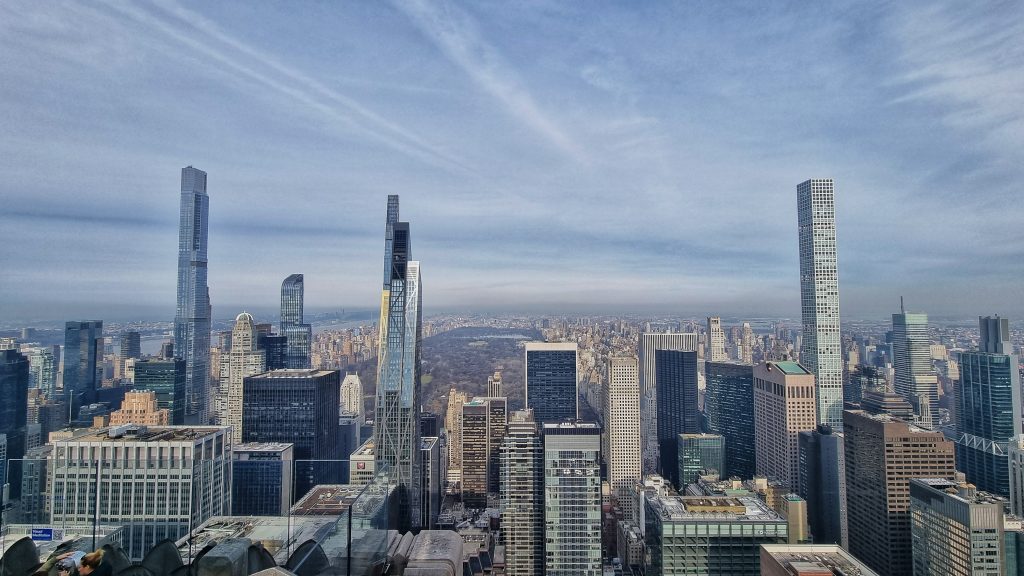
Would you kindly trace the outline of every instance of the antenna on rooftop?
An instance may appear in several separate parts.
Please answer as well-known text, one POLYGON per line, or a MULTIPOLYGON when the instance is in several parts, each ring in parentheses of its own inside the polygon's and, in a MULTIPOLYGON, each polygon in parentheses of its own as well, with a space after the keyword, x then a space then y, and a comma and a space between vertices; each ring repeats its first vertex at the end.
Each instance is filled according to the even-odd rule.
POLYGON ((900 297, 900 302, 901 314, 905 314, 904 301, 904 299, 902 295, 900 297))

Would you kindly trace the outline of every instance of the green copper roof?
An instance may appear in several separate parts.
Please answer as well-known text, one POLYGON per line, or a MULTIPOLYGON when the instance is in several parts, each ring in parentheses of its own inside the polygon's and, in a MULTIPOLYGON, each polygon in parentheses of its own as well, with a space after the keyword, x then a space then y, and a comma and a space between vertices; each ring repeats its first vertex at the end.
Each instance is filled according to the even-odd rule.
POLYGON ((784 374, 796 374, 801 375, 806 374, 810 374, 810 372, 798 363, 789 361, 783 361, 774 363, 784 374))

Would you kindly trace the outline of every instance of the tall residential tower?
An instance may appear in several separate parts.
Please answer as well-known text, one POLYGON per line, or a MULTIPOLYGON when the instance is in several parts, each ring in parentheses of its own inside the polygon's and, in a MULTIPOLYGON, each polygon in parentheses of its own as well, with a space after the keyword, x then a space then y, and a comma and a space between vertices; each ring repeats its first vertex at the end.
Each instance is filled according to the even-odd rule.
POLYGON ((399 196, 389 194, 385 235, 384 280, 381 304, 375 423, 375 454, 377 471, 386 470, 398 487, 399 528, 419 528, 421 515, 420 506, 421 483, 420 472, 420 348, 422 332, 421 307, 420 263, 411 259, 411 243, 409 223, 399 221, 399 196))
POLYGON ((287 341, 286 367, 290 369, 306 369, 311 367, 311 343, 312 337, 311 324, 303 324, 304 292, 304 274, 292 274, 283 281, 281 291, 280 331, 287 341))
POLYGON ((815 375, 818 422, 830 425, 834 430, 841 431, 843 423, 842 361, 834 199, 834 183, 832 179, 811 179, 797 185, 799 241, 801 305, 803 329, 799 362, 815 375))
POLYGON ((207 253, 209 210, 209 198, 206 191, 207 176, 205 172, 190 166, 182 169, 181 182, 177 299, 174 327, 174 350, 176 355, 186 361, 186 414, 190 422, 206 424, 210 416, 209 366, 211 315, 207 277, 207 253))

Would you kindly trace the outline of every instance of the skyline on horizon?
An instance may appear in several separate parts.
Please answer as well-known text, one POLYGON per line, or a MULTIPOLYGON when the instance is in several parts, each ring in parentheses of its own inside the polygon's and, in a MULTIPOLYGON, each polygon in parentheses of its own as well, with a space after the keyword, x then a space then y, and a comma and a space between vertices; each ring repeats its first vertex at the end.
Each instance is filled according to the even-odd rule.
POLYGON ((307 309, 374 308, 379 298, 379 223, 387 194, 400 194, 412 221, 428 294, 424 311, 656 311, 703 316, 772 315, 800 318, 796 184, 811 178, 835 179, 840 307, 844 318, 888 317, 906 296, 907 308, 937 317, 1022 316, 1017 286, 1024 270, 1024 208, 1012 199, 1024 174, 1024 6, 1008 2, 982 6, 870 4, 846 7, 796 6, 785 9, 604 4, 591 10, 537 1, 521 6, 411 2, 349 6, 305 5, 303 10, 232 3, 206 5, 160 0, 142 5, 14 2, 0 6, 0 93, 6 136, 0 143, 6 190, 0 240, 6 247, 0 319, 106 317, 114 310, 174 311, 180 169, 188 164, 209 173, 209 282, 214 318, 233 316, 244 307, 274 309, 282 278, 305 273, 307 309))

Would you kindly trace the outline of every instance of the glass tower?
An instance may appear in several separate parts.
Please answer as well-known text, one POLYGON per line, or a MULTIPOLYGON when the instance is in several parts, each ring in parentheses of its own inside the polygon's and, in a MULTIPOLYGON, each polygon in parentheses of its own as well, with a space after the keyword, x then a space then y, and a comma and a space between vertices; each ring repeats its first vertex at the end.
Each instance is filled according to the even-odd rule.
POLYGON ((304 291, 304 276, 300 274, 292 274, 283 281, 281 288, 281 299, 280 326, 281 332, 287 339, 286 366, 293 369, 311 368, 311 325, 303 323, 304 291))
POLYGON ((601 510, 601 475, 600 471, 601 431, 595 423, 574 422, 548 423, 543 426, 543 436, 545 535, 545 575, 550 576, 598 576, 602 575, 601 510))
POLYGON ((63 379, 63 390, 68 399, 72 417, 77 416, 77 410, 80 406, 94 401, 96 390, 100 386, 103 354, 102 335, 102 321, 70 321, 66 323, 65 332, 63 379))
POLYGON ((210 417, 209 364, 211 313, 207 280, 207 252, 209 212, 209 198, 206 191, 207 176, 205 172, 190 166, 182 169, 181 180, 177 298, 174 332, 174 352, 185 361, 186 373, 186 412, 190 422, 207 423, 210 417))
POLYGON ((753 377, 753 367, 748 364, 729 362, 715 362, 707 361, 705 365, 706 388, 705 397, 705 413, 708 431, 724 437, 727 474, 745 479, 753 477, 756 471, 755 452, 753 377))
POLYGON ((698 408, 698 374, 697 351, 655 350, 657 383, 656 398, 657 413, 656 424, 661 474, 678 487, 679 483, 678 448, 678 439, 680 434, 697 434, 701 432, 701 420, 698 408))
POLYGON ((895 392, 908 401, 923 424, 932 427, 937 423, 938 382, 932 366, 927 314, 903 312, 892 315, 893 333, 893 351, 894 385, 895 392))
POLYGON ((1004 496, 1010 495, 1008 447, 1010 438, 1022 434, 1021 424, 1019 360, 1012 350, 1007 319, 986 317, 980 318, 981 340, 978 351, 965 352, 960 355, 960 379, 954 384, 957 468, 965 473, 968 481, 984 491, 1004 496))
POLYGON ((421 308, 420 263, 411 259, 411 243, 409 223, 399 221, 399 197, 391 194, 388 199, 385 241, 385 266, 380 321, 375 424, 376 468, 390 470, 398 494, 399 529, 417 529, 420 523, 421 466, 420 461, 420 378, 421 308))
POLYGON ((533 409, 536 420, 540 424, 578 417, 577 356, 577 343, 551 343, 529 342, 525 344, 526 397, 525 402, 527 407, 533 409))
POLYGON ((827 424, 837 431, 842 431, 843 392, 842 387, 843 381, 834 203, 834 184, 832 179, 811 179, 797 185, 799 238, 801 304, 803 329, 800 363, 816 375, 817 422, 827 424))

